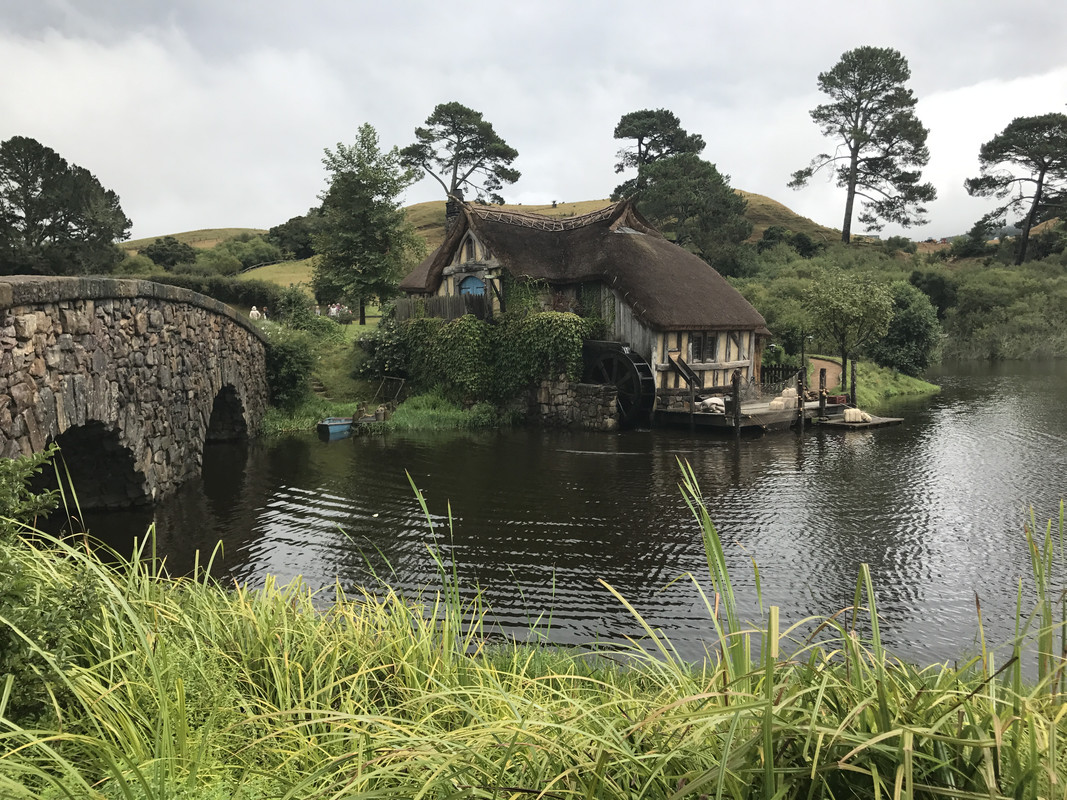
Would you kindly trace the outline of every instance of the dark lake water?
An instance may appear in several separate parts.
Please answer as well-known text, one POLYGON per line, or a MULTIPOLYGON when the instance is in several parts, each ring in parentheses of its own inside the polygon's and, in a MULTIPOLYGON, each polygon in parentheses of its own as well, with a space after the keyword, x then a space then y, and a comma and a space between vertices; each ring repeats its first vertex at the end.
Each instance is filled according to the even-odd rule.
POLYGON ((1041 523, 1056 515, 1067 490, 1067 365, 979 365, 944 368, 930 376, 944 388, 936 398, 897 404, 882 411, 907 418, 902 426, 866 432, 807 431, 732 441, 661 430, 610 435, 517 429, 502 432, 361 437, 323 444, 311 434, 208 449, 202 478, 150 512, 110 514, 88 520, 93 533, 123 547, 153 520, 173 571, 189 569, 195 552, 223 543, 219 574, 256 585, 271 573, 283 580, 301 576, 313 586, 348 588, 368 582, 372 568, 398 587, 413 588, 436 580, 429 544, 454 561, 464 587, 481 587, 498 629, 517 636, 539 618, 552 641, 575 644, 640 634, 637 624, 600 581, 616 588, 688 658, 699 658, 712 628, 693 585, 676 577, 707 574, 700 533, 679 491, 679 458, 691 463, 723 542, 744 612, 759 619, 752 562, 758 563, 764 605, 780 605, 784 622, 833 612, 851 603, 861 562, 870 564, 883 617, 883 636, 897 656, 920 663, 958 659, 975 650, 977 593, 990 642, 1005 643, 1013 630, 1018 583, 1030 574, 1022 527, 1030 508, 1041 523), (408 476, 425 493, 433 528, 417 503, 408 476))

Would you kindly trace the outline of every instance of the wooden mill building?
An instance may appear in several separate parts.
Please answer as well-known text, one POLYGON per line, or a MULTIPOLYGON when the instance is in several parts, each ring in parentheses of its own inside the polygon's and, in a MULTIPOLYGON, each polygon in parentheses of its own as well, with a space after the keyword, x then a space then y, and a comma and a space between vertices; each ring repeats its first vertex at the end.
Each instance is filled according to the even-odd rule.
POLYGON ((546 288, 545 309, 596 311, 607 322, 610 340, 628 345, 633 354, 648 364, 660 398, 687 389, 686 375, 702 389, 729 385, 734 370, 740 370, 744 380, 758 380, 763 341, 769 335, 764 318, 723 277, 700 258, 666 239, 641 216, 629 198, 592 213, 570 218, 549 217, 451 200, 452 215, 444 243, 401 282, 401 289, 410 296, 484 295, 490 313, 506 309, 508 281, 535 281, 546 288))

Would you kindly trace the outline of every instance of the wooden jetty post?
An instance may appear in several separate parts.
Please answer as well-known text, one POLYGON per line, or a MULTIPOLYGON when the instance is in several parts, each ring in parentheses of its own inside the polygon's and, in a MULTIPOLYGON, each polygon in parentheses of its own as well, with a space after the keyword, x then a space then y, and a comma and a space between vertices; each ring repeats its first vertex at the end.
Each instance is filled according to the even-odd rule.
POLYGON ((857 407, 856 390, 856 364, 854 359, 851 363, 850 399, 852 407, 857 407))
POLYGON ((826 418, 827 389, 826 387, 827 377, 827 372, 826 368, 821 368, 819 372, 819 414, 820 418, 826 418))
POLYGON ((733 398, 733 424, 736 436, 740 436, 741 426, 741 416, 740 407, 741 399, 740 395, 741 385, 741 374, 739 369, 735 369, 732 375, 731 379, 733 398))
POLYGON ((695 433, 695 407, 696 403, 695 396, 695 389, 694 385, 691 381, 687 381, 689 390, 689 420, 690 434, 695 433))

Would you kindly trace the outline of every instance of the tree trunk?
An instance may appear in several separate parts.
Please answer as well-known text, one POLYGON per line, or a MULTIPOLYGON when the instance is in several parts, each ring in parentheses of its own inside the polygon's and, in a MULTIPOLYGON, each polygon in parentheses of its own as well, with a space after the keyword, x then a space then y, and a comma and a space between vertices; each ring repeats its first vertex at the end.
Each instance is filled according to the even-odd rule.
POLYGON ((842 393, 848 393, 847 351, 842 347, 841 354, 841 362, 842 366, 841 377, 841 381, 842 393))
POLYGON ((849 245, 851 238, 851 226, 854 209, 857 182, 858 160, 858 146, 851 151, 850 157, 849 176, 847 187, 846 203, 842 228, 842 242, 849 245))
POLYGON ((365 300, 361 297, 358 304, 359 310, 359 325, 364 326, 366 325, 365 300))
POLYGON ((1043 180, 1045 176, 1045 171, 1043 170, 1038 174, 1034 198, 1030 211, 1023 222, 1023 226, 1019 244, 1016 255, 1015 264, 1017 267, 1024 262, 1027 250, 1030 233, 1032 227, 1043 195, 1043 180))

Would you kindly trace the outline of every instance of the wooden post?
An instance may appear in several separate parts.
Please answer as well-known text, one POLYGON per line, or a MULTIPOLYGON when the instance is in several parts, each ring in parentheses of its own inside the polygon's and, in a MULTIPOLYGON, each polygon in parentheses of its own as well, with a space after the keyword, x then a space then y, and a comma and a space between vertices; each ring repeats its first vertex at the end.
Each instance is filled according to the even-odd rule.
POLYGON ((731 378, 734 408, 733 409, 733 423, 736 435, 740 436, 741 422, 740 401, 741 374, 739 369, 735 369, 731 378))
POLYGON ((820 418, 825 418, 826 414, 827 392, 826 384, 827 380, 827 372, 826 368, 821 368, 819 372, 819 414, 820 418))
POLYGON ((689 410, 690 432, 695 433, 695 389, 692 382, 687 379, 687 382, 689 390, 689 410))
POLYGON ((798 376, 797 383, 798 397, 797 406, 798 404, 799 427, 801 434, 804 431, 805 417, 804 378, 798 376))
POLYGON ((856 364, 854 359, 850 365, 851 369, 850 394, 851 406, 856 407, 857 406, 856 393, 856 364))

